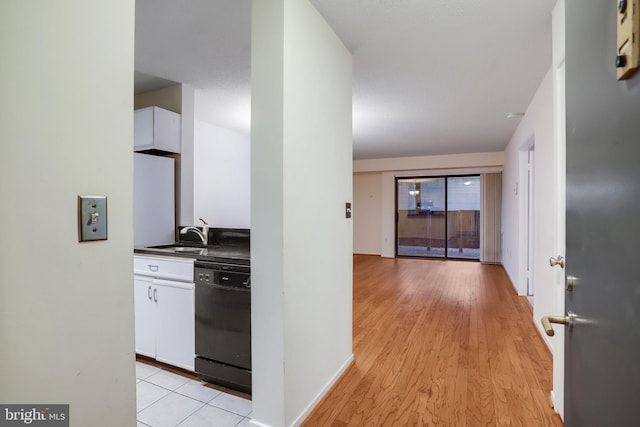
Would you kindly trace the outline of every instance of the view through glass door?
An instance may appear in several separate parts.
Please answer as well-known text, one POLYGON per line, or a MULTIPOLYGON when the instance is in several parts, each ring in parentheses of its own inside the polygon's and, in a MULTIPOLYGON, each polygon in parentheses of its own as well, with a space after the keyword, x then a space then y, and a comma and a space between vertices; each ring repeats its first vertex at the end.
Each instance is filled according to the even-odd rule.
POLYGON ((466 176, 401 178, 396 179, 397 208, 396 237, 396 253, 400 256, 470 259, 479 260, 480 256, 479 238, 480 222, 480 175, 466 176))

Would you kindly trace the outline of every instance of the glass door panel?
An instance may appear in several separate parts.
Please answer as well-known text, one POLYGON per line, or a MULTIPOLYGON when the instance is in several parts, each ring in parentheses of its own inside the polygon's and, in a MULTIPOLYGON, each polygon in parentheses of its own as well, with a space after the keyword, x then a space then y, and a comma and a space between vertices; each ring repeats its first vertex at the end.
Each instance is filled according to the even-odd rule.
POLYGON ((449 258, 480 259, 480 254, 479 238, 480 236, 480 176, 464 176, 462 177, 447 177, 447 186, 447 255, 449 258))
POLYGON ((473 176, 402 178, 397 178, 397 243, 397 256, 405 256, 468 259, 480 260, 480 175, 473 176))
POLYGON ((397 255, 405 256, 445 257, 446 251, 446 237, 445 178, 397 179, 397 255))

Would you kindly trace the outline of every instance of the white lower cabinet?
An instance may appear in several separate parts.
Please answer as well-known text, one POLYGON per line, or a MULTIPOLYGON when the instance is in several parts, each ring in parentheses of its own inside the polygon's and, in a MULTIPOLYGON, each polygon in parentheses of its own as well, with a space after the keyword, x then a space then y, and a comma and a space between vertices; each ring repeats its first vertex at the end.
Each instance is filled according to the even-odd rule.
MULTIPOLYGON (((187 281, 168 280, 144 274, 136 274, 141 271, 136 270, 134 276, 135 322, 135 343, 136 353, 154 358, 159 361, 194 372, 195 343, 194 320, 194 288, 192 272, 187 281)), ((171 259, 146 256, 142 258, 145 264, 152 263, 154 272, 166 270, 172 266, 165 264, 175 262, 171 259)), ((136 264, 140 260, 137 256, 136 264)), ((194 263, 191 259, 191 268, 194 263)), ((185 262, 181 260, 176 262, 185 262)))
POLYGON ((134 291, 135 313, 135 347, 136 353, 155 358, 156 356, 156 316, 157 308, 152 299, 154 287, 152 277, 134 275, 134 291))

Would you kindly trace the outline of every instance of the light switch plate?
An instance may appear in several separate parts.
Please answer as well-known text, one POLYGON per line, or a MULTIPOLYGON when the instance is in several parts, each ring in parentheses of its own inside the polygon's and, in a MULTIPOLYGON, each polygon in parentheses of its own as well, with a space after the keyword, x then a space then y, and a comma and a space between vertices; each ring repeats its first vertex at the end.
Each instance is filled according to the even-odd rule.
POLYGON ((346 202, 345 205, 345 216, 347 219, 351 218, 352 214, 351 204, 350 202, 346 202))
POLYGON ((106 196, 78 196, 78 236, 79 242, 102 240, 107 240, 107 200, 106 196))

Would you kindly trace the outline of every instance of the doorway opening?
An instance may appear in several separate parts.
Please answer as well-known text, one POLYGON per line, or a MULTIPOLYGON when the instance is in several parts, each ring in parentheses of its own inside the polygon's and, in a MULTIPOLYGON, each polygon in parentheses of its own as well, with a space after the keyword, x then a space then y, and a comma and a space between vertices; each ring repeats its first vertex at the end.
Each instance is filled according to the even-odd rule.
POLYGON ((527 195, 526 199, 527 207, 527 235, 526 286, 526 295, 533 307, 534 285, 534 242, 535 230, 534 223, 535 203, 534 192, 535 172, 534 162, 535 154, 535 146, 531 145, 528 150, 527 155, 527 195))

